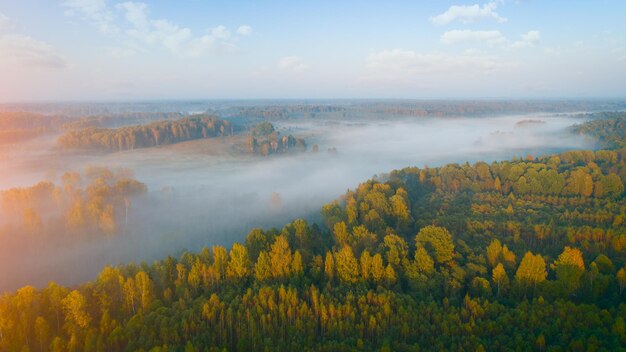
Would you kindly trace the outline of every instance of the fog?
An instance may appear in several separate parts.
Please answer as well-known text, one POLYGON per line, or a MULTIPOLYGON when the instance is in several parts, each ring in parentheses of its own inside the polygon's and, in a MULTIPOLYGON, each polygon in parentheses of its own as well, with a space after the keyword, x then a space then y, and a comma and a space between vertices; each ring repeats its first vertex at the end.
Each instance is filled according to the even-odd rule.
MULTIPOLYGON (((82 242, 32 245, 22 252, 0 251, 0 292, 29 284, 41 287, 51 280, 66 284, 74 284, 95 278, 104 265, 155 260, 187 250, 196 251, 203 247, 218 244, 229 247, 234 241, 243 241, 249 230, 255 227, 280 227, 297 217, 317 222, 321 206, 376 175, 409 166, 434 167, 449 163, 502 160, 519 157, 544 155, 570 149, 588 149, 594 147, 591 142, 567 132, 567 127, 583 121, 579 118, 565 116, 535 114, 524 116, 505 116, 485 118, 418 118, 377 121, 371 120, 292 119, 274 123, 281 134, 292 134, 306 138, 309 147, 307 152, 264 157, 232 152, 221 153, 206 147, 205 143, 220 143, 215 140, 186 142, 175 145, 106 154, 92 154, 61 151, 54 147, 54 136, 32 141, 11 149, 0 149, 0 189, 31 185, 44 179, 56 181, 65 171, 79 171, 90 165, 131 168, 135 173, 135 178, 147 185, 149 193, 132 202, 128 226, 123 227, 117 236, 82 242), (312 144, 319 145, 319 153, 312 152, 312 144), (336 152, 329 152, 329 148, 336 148, 336 152)), ((3 218, 0 223, 12 220, 3 218)))

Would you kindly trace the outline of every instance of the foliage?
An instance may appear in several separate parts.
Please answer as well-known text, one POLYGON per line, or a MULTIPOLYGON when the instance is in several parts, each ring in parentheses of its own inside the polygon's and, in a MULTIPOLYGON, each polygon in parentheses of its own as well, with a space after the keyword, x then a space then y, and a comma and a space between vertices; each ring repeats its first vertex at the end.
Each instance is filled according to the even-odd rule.
MULTIPOLYGON (((328 350, 535 350, 620 350, 625 348, 626 284, 626 203, 623 193, 626 168, 624 151, 574 151, 536 159, 397 170, 362 184, 322 209, 323 228, 298 219, 279 230, 252 229, 244 244, 236 244, 229 250, 219 246, 148 264, 106 267, 95 281, 70 289, 52 283, 44 289, 26 287, 0 298, 0 351, 40 350, 109 351, 138 350, 328 350)), ((41 185, 27 194, 49 194, 56 186, 41 185)))

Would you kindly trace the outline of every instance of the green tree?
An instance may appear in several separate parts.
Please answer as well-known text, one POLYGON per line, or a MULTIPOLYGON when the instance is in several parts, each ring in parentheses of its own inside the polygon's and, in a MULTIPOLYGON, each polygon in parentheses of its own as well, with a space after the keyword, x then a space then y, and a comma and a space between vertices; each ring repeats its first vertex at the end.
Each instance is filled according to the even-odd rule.
POLYGON ((399 268, 402 262, 407 258, 408 254, 408 246, 405 240, 400 237, 396 235, 391 234, 384 237, 383 242, 386 252, 387 262, 395 268, 399 268))
POLYGON ((626 266, 620 269, 619 269, 616 275, 619 287, 619 292, 621 296, 623 292, 625 287, 626 287, 626 266))
POLYGON ((566 295, 571 294, 579 288, 581 278, 585 271, 585 266, 582 253, 579 249, 566 246, 564 250, 557 259, 551 266, 556 272, 557 280, 563 288, 566 295))

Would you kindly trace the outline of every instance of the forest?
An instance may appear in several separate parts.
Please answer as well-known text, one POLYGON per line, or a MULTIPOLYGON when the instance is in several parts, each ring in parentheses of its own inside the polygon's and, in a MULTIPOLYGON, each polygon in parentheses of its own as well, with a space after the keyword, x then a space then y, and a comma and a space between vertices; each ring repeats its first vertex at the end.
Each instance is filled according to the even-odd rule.
POLYGON ((306 144, 305 140, 301 138, 297 138, 292 135, 286 135, 281 137, 280 134, 270 122, 266 121, 253 127, 247 142, 249 153, 265 156, 278 153, 285 153, 295 151, 302 151, 306 150, 306 144))
MULTIPOLYGON (((0 297, 0 350, 13 351, 277 351, 307 350, 336 351, 369 350, 393 351, 458 350, 616 351, 626 349, 626 199, 623 194, 626 177, 626 150, 613 143, 608 150, 577 150, 551 155, 505 161, 452 164, 431 168, 410 167, 373 177, 322 208, 319 224, 297 219, 280 228, 252 229, 244 241, 227 248, 219 245, 149 263, 105 267, 94 281, 66 288, 51 281, 44 289, 28 286, 0 297)), ((113 175, 99 168, 82 177, 93 179, 85 191, 75 185, 80 175, 67 175, 63 186, 45 185, 3 193, 4 204, 20 212, 28 206, 15 206, 44 194, 78 194, 78 200, 105 189, 106 198, 123 214, 124 195, 145 193, 145 187, 123 172, 113 175)), ((623 125, 615 121, 594 120, 579 127, 584 133, 623 136, 623 125)), ((274 134, 266 124, 252 134, 274 134)))
POLYGON ((606 112, 587 115, 595 119, 586 123, 577 125, 573 127, 573 132, 584 135, 588 135, 596 139, 606 147, 613 148, 626 148, 626 113, 620 112, 606 112))
POLYGON ((229 121, 209 116, 203 115, 188 117, 173 121, 163 121, 153 122, 148 124, 115 128, 87 128, 76 130, 69 130, 59 138, 58 142, 61 147, 68 149, 86 149, 108 151, 120 151, 171 144, 190 140, 232 135, 233 127, 229 121))

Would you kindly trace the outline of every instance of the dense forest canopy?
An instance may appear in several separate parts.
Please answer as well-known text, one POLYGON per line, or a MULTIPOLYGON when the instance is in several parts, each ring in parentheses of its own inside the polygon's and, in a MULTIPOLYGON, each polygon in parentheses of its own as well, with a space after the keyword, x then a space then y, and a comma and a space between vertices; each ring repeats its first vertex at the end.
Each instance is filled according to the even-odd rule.
POLYGON ((176 143, 196 139, 233 135, 233 128, 229 121, 207 116, 194 116, 172 121, 161 121, 143 125, 124 127, 112 129, 100 128, 89 128, 78 130, 70 130, 60 137, 58 142, 63 148, 80 149, 90 149, 110 151, 128 150, 176 143))
MULTIPOLYGON (((27 286, 0 298, 0 349, 10 351, 83 351, 316 350, 395 350, 399 351, 440 350, 530 350, 549 351, 620 350, 626 347, 626 240, 624 182, 626 178, 626 148, 594 151, 571 151, 555 155, 502 162, 446 165, 438 168, 410 167, 371 179, 321 209, 322 224, 311 224, 299 218, 280 229, 252 229, 244 243, 236 243, 229 249, 219 246, 154 262, 104 268, 96 280, 70 289, 53 283, 42 289, 27 286)), ((583 126, 585 134, 597 130, 593 121, 583 126)), ((602 128, 619 129, 624 125, 606 122, 602 128)), ((32 190, 16 197, 28 199, 40 191, 32 190)), ((606 131, 613 136, 624 131, 606 131)))
POLYGON ((586 123, 574 126, 573 129, 575 133, 590 135, 605 145, 605 147, 614 148, 626 148, 626 113, 622 112, 616 112, 612 113, 603 113, 589 114, 588 116, 595 119, 586 123))

